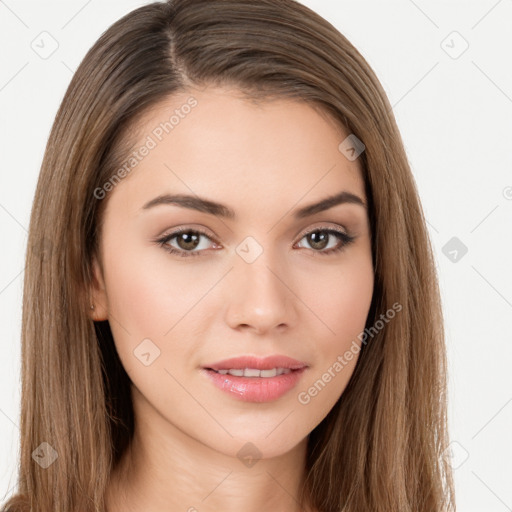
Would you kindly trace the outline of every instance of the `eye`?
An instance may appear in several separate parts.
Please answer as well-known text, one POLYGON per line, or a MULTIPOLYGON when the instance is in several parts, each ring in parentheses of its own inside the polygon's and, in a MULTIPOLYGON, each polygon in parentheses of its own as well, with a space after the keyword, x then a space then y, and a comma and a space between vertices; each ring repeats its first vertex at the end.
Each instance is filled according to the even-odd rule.
POLYGON ((173 232, 155 241, 168 252, 174 254, 184 257, 195 256, 199 256, 207 247, 202 246, 201 242, 201 238, 205 238, 211 240, 209 236, 204 231, 196 229, 185 228, 173 232), (174 247, 168 243, 175 239, 178 247, 174 247))
MULTIPOLYGON (((202 244, 202 238, 212 241, 211 237, 204 231, 199 229, 181 228, 154 241, 168 252, 182 257, 201 256, 208 247, 208 243, 202 244), (171 240, 177 245, 171 245, 171 240)), ((355 240, 355 237, 337 229, 320 227, 310 231, 303 235, 299 242, 305 239, 313 251, 318 254, 327 255, 340 252, 355 240)), ((217 249, 220 247, 216 242, 213 242, 217 249)))
POLYGON ((355 240, 355 237, 337 229, 320 227, 306 233, 301 240, 305 239, 315 253, 322 255, 327 255, 340 252, 355 240), (337 238, 337 242, 334 240, 334 245, 330 242, 337 238))

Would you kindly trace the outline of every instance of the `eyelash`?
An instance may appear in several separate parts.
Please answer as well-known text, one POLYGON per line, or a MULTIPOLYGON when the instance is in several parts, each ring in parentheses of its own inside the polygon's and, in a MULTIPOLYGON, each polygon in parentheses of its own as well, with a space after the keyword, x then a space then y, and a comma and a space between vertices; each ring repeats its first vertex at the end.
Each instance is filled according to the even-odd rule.
MULTIPOLYGON (((196 229, 182 228, 154 241, 166 251, 171 254, 183 257, 201 256, 202 251, 190 251, 178 250, 168 245, 168 242, 181 234, 186 233, 200 234, 211 240, 210 236, 207 233, 200 229, 196 229)), ((356 237, 347 234, 341 231, 331 228, 326 228, 318 227, 303 234, 303 235, 299 241, 312 233, 321 232, 334 235, 343 242, 342 245, 325 251, 318 251, 310 249, 316 254, 325 256, 341 252, 349 245, 354 242, 356 237)))

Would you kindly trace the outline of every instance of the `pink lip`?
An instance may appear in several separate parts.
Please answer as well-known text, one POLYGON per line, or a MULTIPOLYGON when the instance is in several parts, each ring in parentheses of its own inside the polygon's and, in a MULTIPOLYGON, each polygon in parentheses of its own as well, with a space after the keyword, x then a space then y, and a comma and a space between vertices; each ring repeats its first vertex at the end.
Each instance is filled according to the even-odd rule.
POLYGON ((240 400, 252 402, 266 402, 274 400, 282 396, 296 386, 308 365, 297 360, 284 356, 278 355, 264 358, 259 358, 252 356, 237 357, 204 366, 201 370, 211 381, 215 386, 240 400), (240 377, 227 374, 223 375, 213 371, 221 369, 241 369, 244 368, 263 369, 284 368, 292 369, 290 373, 278 375, 270 378, 260 377, 240 377))

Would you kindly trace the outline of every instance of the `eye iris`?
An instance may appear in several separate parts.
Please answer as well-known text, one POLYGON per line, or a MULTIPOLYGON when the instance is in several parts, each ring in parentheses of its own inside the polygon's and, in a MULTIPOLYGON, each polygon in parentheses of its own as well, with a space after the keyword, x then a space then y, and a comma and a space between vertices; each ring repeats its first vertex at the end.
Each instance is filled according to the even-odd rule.
POLYGON ((325 231, 319 231, 308 234, 308 242, 313 248, 318 249, 323 249, 327 246, 329 237, 329 233, 325 231))
POLYGON ((200 234, 195 234, 192 232, 185 232, 177 235, 177 241, 180 248, 186 250, 195 249, 199 243, 200 234), (184 243, 183 245, 182 240, 184 243))

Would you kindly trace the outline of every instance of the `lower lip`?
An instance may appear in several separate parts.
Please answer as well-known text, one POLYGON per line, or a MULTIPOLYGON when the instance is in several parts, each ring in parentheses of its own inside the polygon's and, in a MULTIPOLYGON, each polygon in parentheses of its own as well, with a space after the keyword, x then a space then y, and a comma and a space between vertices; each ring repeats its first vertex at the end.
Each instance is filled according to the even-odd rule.
POLYGON ((252 402, 267 402, 275 400, 282 396, 296 386, 302 375, 306 369, 306 367, 299 370, 292 370, 290 373, 268 378, 264 377, 240 377, 227 374, 223 375, 211 370, 203 368, 202 372, 206 374, 211 380, 214 385, 223 391, 240 400, 252 402))

